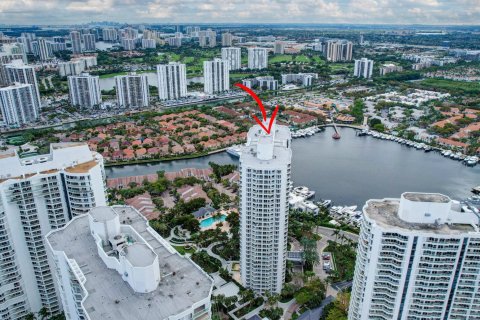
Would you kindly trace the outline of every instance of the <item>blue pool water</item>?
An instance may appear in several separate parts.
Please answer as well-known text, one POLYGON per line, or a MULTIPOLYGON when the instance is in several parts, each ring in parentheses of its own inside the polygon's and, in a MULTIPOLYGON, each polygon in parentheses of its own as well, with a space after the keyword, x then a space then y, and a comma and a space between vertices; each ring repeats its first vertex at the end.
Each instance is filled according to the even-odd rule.
POLYGON ((226 220, 226 216, 224 215, 220 216, 222 217, 210 217, 201 221, 200 223, 200 227, 202 228, 206 228, 210 227, 213 223, 222 222, 226 220))

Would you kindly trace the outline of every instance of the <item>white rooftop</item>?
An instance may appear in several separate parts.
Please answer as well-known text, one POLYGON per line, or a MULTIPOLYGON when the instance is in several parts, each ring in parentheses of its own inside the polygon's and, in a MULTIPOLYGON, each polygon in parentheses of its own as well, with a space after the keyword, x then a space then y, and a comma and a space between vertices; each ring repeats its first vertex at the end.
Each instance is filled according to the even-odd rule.
MULTIPOLYGON (((135 262, 136 266, 145 265, 152 261, 149 257, 158 256, 158 261, 161 272, 161 280, 155 291, 147 293, 136 293, 116 270, 107 268, 104 262, 98 254, 97 247, 90 230, 88 214, 75 218, 63 228, 48 234, 47 239, 54 251, 63 251, 68 259, 73 259, 78 265, 86 280, 83 285, 88 293, 83 303, 83 307, 91 320, 167 319, 169 316, 176 315, 188 309, 195 303, 209 297, 213 288, 213 280, 189 259, 182 257, 162 238, 148 227, 148 223, 145 218, 132 207, 114 206, 113 209, 119 217, 121 223, 132 227, 142 238, 147 244, 138 243, 139 247, 134 250, 128 250, 138 244, 130 245, 127 249, 130 256, 127 260, 135 262), (153 252, 148 247, 152 248, 153 252)), ((98 213, 95 218, 109 218, 103 211, 98 213)))
POLYGON ((461 208, 459 203, 442 194, 413 192, 407 192, 402 194, 401 198, 391 198, 379 200, 375 199, 369 200, 362 209, 366 218, 373 221, 379 226, 387 229, 430 233, 452 235, 458 235, 471 232, 479 233, 480 218, 471 212, 461 212, 461 208))

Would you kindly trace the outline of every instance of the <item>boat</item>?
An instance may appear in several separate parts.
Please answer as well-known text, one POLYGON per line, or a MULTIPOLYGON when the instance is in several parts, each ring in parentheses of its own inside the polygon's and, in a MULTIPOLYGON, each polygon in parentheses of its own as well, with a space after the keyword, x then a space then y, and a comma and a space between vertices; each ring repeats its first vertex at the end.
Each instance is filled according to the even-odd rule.
POLYGON ((337 140, 341 138, 341 137, 336 131, 332 136, 333 139, 337 140))
POLYGON ((325 208, 329 208, 331 206, 332 202, 331 200, 322 200, 318 202, 317 201, 317 205, 318 205, 325 208))
POLYGON ((480 186, 479 186, 472 188, 471 192, 475 194, 480 194, 480 186))
POLYGON ((235 145, 226 149, 226 152, 231 155, 236 157, 240 157, 241 153, 241 146, 239 145, 235 145))
POLYGON ((364 129, 360 131, 357 130, 357 135, 360 136, 366 136, 368 134, 368 130, 366 129, 364 129))
POLYGON ((308 199, 314 196, 315 195, 315 191, 311 190, 309 190, 309 188, 305 186, 298 186, 293 189, 293 193, 306 199, 308 199))
POLYGON ((427 146, 424 147, 424 152, 428 152, 432 151, 432 147, 431 147, 427 145, 427 146))

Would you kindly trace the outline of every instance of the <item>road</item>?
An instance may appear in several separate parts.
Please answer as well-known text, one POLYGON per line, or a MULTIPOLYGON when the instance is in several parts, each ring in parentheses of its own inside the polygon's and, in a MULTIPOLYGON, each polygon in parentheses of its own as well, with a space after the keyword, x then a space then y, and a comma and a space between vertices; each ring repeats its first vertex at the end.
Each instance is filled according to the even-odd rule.
MULTIPOLYGON (((321 257, 324 250, 328 245, 328 241, 334 241, 338 240, 338 235, 337 237, 332 233, 336 230, 334 229, 323 227, 317 227, 315 232, 322 237, 320 241, 317 241, 317 251, 320 257, 321 257)), ((323 263, 321 262, 313 266, 313 270, 318 277, 323 280, 327 279, 329 274, 323 270, 323 263)), ((331 296, 336 297, 338 291, 338 287, 333 287, 329 284, 327 288, 326 297, 331 296)), ((358 235, 348 232, 340 231, 340 234, 349 239, 355 242, 359 241, 358 240, 358 235)))

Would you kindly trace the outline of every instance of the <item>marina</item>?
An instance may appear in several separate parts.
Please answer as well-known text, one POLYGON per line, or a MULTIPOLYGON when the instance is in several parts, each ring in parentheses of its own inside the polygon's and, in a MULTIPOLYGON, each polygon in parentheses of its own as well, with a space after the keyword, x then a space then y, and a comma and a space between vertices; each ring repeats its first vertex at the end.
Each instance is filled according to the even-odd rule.
MULTIPOLYGON (((378 139, 371 136, 357 137, 358 130, 338 126, 342 139, 338 141, 331 138, 334 131, 332 127, 326 127, 325 131, 302 139, 294 139, 292 143, 293 154, 292 179, 296 186, 306 186, 317 193, 309 201, 318 202, 322 199, 330 199, 334 205, 353 205, 362 206, 366 200, 374 198, 394 197, 408 190, 449 194, 454 199, 465 199, 471 196, 472 188, 479 185, 480 177, 480 166, 469 167, 435 152, 428 152, 384 139, 378 139)), ((222 152, 199 158, 111 167, 104 168, 108 178, 153 174, 161 170, 168 172, 189 168, 207 168, 210 161, 221 164, 238 164, 238 157, 226 152, 222 152)))
POLYGON ((456 152, 448 149, 435 148, 425 143, 421 142, 417 142, 405 139, 391 135, 378 132, 374 131, 362 130, 356 135, 361 136, 366 136, 368 135, 374 138, 390 141, 396 142, 403 145, 414 148, 421 151, 428 152, 433 150, 438 151, 442 155, 447 158, 459 161, 468 166, 475 166, 479 162, 480 158, 477 156, 469 156, 464 154, 460 152, 456 152))

